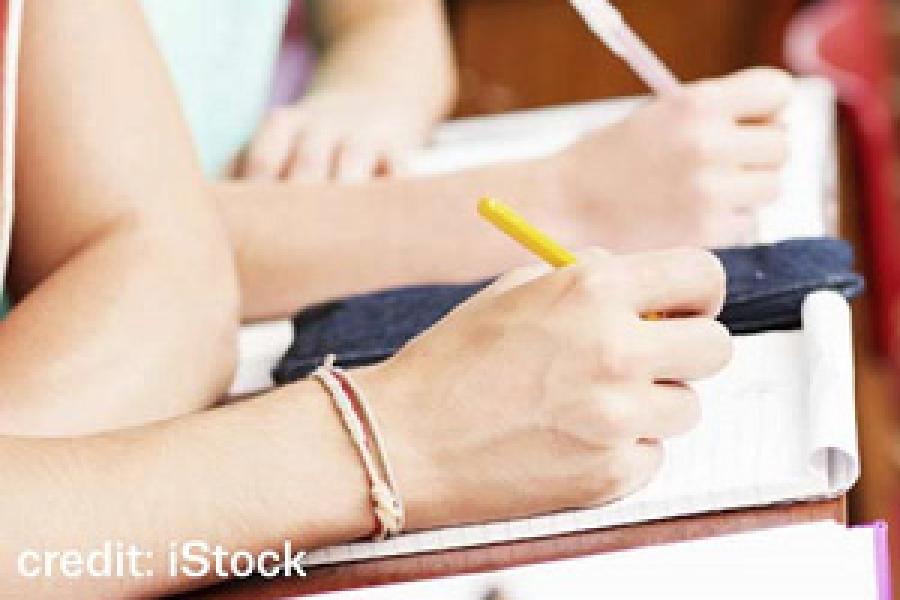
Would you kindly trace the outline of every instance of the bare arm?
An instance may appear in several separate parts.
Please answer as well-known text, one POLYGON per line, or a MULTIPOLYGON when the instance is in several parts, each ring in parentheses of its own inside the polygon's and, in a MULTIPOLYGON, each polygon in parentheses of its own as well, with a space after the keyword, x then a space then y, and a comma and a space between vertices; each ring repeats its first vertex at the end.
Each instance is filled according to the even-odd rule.
POLYGON ((443 3, 439 0, 374 0, 364 3, 353 0, 320 0, 314 3, 321 27, 326 53, 316 75, 315 89, 342 90, 358 93, 367 91, 376 95, 408 97, 418 99, 407 108, 420 111, 419 117, 426 128, 443 116, 455 99, 456 77, 450 40, 445 23, 443 3))
MULTIPOLYGON (((210 583, 216 577, 188 578, 182 572, 170 576, 167 555, 169 542, 202 541, 234 551, 281 550, 285 540, 292 540, 297 551, 367 535, 372 527, 363 474, 353 450, 328 400, 314 384, 304 383, 285 388, 265 398, 146 427, 84 438, 48 440, 0 438, 0 453, 5 457, 0 470, 0 485, 16 493, 3 494, 0 503, 4 534, 0 540, 0 577, 6 583, 0 597, 57 598, 153 597, 210 583), (61 577, 58 562, 52 576, 28 578, 17 572, 19 554, 26 550, 49 551, 76 550, 84 555, 108 541, 134 546, 153 555, 141 558, 137 565, 142 574, 153 570, 152 578, 127 571, 124 577, 61 577)), ((29 560, 23 565, 30 571, 41 562, 29 560)))
POLYGON ((237 304, 229 244, 200 173, 179 109, 135 2, 44 0, 26 4, 21 70, 19 131, 17 142, 17 203, 10 285, 21 302, 0 325, 0 430, 13 433, 81 433, 177 415, 212 403, 228 383, 233 365, 237 304), (73 389, 89 402, 73 401, 73 389))
MULTIPOLYGON (((244 318, 250 320, 288 315, 302 306, 343 295, 403 284, 464 281, 495 274, 527 258, 521 249, 486 226, 475 214, 475 200, 487 191, 504 199, 557 198, 558 184, 550 168, 536 163, 533 169, 523 170, 518 166, 500 167, 431 179, 382 179, 360 186, 339 186, 327 184, 217 183, 213 185, 235 248, 243 296, 244 318)), ((573 241, 567 224, 559 222, 559 213, 543 210, 539 204, 519 205, 525 212, 566 241, 573 241)))

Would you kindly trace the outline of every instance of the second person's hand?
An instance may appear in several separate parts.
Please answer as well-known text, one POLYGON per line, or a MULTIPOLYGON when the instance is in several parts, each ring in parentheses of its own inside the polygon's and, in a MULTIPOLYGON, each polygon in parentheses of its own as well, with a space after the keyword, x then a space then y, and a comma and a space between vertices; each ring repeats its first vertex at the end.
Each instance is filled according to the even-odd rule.
MULTIPOLYGON (((717 247, 752 241, 758 209, 775 200, 779 192, 780 172, 788 157, 789 139, 779 117, 791 96, 793 81, 785 72, 761 67, 740 72, 730 76, 686 85, 678 92, 654 99, 621 122, 594 132, 554 159, 561 181, 561 194, 571 210, 571 221, 579 230, 572 236, 585 246, 599 240, 618 249, 640 249, 686 245, 717 247)), ((544 208, 548 219, 559 212, 559 206, 549 202, 544 208)))
POLYGON ((412 98, 408 101, 395 95, 354 92, 323 91, 311 93, 296 104, 275 109, 265 120, 251 142, 235 165, 234 175, 253 179, 313 182, 336 181, 342 183, 358 183, 374 177, 392 175, 402 170, 406 155, 424 142, 433 123, 412 98))

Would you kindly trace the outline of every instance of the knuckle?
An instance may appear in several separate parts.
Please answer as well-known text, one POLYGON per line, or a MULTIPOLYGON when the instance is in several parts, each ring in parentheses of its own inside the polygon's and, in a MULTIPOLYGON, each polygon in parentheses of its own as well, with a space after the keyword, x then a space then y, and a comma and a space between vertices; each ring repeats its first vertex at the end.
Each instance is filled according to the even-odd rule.
POLYGON ((606 437, 619 438, 628 433, 634 431, 633 422, 636 416, 629 399, 622 399, 618 393, 608 393, 598 401, 592 402, 592 409, 588 416, 591 420, 595 429, 606 437))
POLYGON ((567 272, 569 296, 573 296, 576 302, 592 301, 599 291, 596 287, 597 277, 595 274, 595 269, 587 265, 578 265, 567 272))
POLYGON ((718 110, 718 106, 721 98, 721 83, 714 81, 702 81, 688 88, 681 94, 677 97, 678 107, 684 116, 701 119, 707 119, 710 113, 718 110))
POLYGON ((713 163, 720 157, 720 137, 718 133, 708 126, 703 125, 691 127, 683 133, 681 139, 682 149, 686 159, 696 164, 708 164, 713 163))
POLYGON ((604 288, 615 284, 621 275, 610 260, 596 260, 592 263, 578 265, 569 271, 570 283, 570 290, 577 302, 588 302, 593 303, 603 298, 604 288))
POLYGON ((269 122, 273 128, 282 128, 292 124, 295 122, 295 114, 293 110, 288 107, 279 107, 272 110, 269 117, 269 122))
POLYGON ((713 176, 705 170, 698 170, 689 175, 687 186, 688 196, 694 203, 699 208, 704 210, 715 206, 719 201, 719 189, 713 176))
POLYGON ((619 327, 617 331, 610 330, 600 345, 598 355, 598 366, 601 374, 605 379, 615 381, 634 379, 640 372, 641 357, 632 344, 627 343, 629 337, 626 331, 622 331, 625 327, 619 327))

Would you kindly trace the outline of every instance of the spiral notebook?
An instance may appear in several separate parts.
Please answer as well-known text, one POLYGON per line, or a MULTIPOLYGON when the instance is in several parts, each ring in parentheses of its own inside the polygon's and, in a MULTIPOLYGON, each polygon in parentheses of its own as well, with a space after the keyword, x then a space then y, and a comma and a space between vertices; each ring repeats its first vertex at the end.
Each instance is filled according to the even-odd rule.
POLYGON ((593 600, 605 598, 655 599, 660 598, 689 598, 696 600, 787 598, 793 599, 889 600, 892 596, 885 523, 849 529, 832 522, 820 522, 665 545, 501 570, 496 572, 439 579, 325 595, 322 600, 481 600, 488 598, 508 600, 544 600, 558 598, 573 600, 593 600))
POLYGON ((839 496, 854 484, 859 474, 852 363, 850 312, 846 300, 831 291, 810 294, 803 307, 803 330, 774 332, 736 338, 733 362, 719 375, 696 384, 704 410, 700 425, 693 432, 667 442, 665 464, 649 486, 632 496, 598 508, 563 512, 531 518, 410 533, 384 542, 364 542, 323 549, 309 554, 309 566, 452 549, 589 530, 706 512, 839 496))

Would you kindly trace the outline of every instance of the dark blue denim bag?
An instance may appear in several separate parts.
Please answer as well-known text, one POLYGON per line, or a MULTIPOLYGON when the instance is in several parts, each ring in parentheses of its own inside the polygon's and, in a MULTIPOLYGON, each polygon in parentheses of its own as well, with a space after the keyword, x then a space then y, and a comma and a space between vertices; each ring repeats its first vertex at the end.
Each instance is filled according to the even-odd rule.
MULTIPOLYGON (((295 336, 291 347, 274 372, 275 382, 284 383, 305 377, 321 364, 327 354, 335 354, 339 365, 347 367, 361 366, 380 362, 397 352, 404 344, 489 284, 491 279, 470 284, 411 286, 359 295, 310 307, 298 313, 293 320, 295 336)), ((826 289, 835 290, 851 300, 863 290, 863 278, 852 269, 853 252, 845 241, 826 238, 786 240, 777 244, 719 250, 714 252, 724 264, 727 276, 727 294, 725 307, 719 318, 733 334, 746 334, 769 330, 797 328, 800 324, 800 311, 803 300, 809 292, 826 289)))

